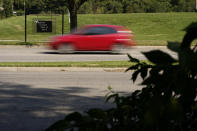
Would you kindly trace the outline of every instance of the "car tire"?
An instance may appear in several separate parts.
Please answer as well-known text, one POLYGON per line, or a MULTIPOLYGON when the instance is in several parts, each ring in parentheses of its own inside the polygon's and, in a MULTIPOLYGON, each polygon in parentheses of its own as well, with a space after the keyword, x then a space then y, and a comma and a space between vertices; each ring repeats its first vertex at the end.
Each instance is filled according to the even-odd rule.
POLYGON ((121 53, 123 49, 123 45, 119 44, 115 44, 111 46, 113 47, 111 49, 112 53, 119 54, 121 53))
POLYGON ((75 52, 75 49, 73 45, 72 44, 64 43, 62 44, 58 47, 58 52, 61 54, 71 54, 75 52))

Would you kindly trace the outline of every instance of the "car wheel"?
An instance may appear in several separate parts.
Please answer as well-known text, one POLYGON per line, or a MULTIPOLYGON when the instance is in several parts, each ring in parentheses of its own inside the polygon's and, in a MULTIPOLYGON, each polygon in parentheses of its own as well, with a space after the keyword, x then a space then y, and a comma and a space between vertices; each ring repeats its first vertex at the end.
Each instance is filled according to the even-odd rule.
POLYGON ((73 45, 71 44, 63 43, 65 44, 61 44, 58 48, 58 52, 62 54, 66 54, 64 53, 69 54, 76 52, 75 51, 75 49, 73 45))
POLYGON ((112 53, 118 54, 122 52, 123 48, 123 45, 119 44, 115 44, 111 46, 113 47, 111 49, 112 53))

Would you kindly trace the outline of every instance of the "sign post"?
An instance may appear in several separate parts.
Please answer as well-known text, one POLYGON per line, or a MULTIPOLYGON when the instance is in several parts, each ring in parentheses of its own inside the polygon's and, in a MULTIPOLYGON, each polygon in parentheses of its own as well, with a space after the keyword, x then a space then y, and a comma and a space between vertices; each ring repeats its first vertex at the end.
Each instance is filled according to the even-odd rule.
MULTIPOLYGON (((61 20, 62 18, 61 25, 61 32, 57 32, 63 35, 64 33, 64 11, 62 10, 45 10, 45 14, 40 14, 41 10, 31 10, 25 9, 25 43, 27 43, 28 39, 27 37, 28 33, 31 33, 28 29, 28 26, 32 26, 32 28, 29 28, 30 29, 32 29, 32 33, 30 36, 35 35, 36 33, 37 37, 39 35, 44 35, 48 36, 51 35, 56 34, 56 23, 57 25, 56 17, 59 17, 58 12, 60 15, 61 20), (32 24, 29 23, 31 22, 27 22, 28 16, 29 15, 36 15, 37 17, 38 18, 33 17, 32 22, 32 24), (52 14, 54 11, 54 19, 52 14), (50 13, 48 16, 47 13, 50 12, 50 13), (47 16, 49 17, 46 17, 47 16)), ((24 7, 25 5, 25 0, 24 1, 24 7)))
POLYGON ((25 44, 27 41, 27 17, 26 14, 27 16, 26 11, 26 1, 24 0, 24 9, 25 21, 25 44))

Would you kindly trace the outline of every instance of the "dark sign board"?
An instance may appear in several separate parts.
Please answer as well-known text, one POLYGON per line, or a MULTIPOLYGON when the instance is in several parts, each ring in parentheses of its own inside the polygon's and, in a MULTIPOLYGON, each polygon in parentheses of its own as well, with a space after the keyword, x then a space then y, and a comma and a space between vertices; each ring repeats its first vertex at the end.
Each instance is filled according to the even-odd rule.
POLYGON ((37 28, 37 32, 40 33, 46 33, 44 32, 48 33, 46 32, 52 32, 52 21, 36 21, 37 28))

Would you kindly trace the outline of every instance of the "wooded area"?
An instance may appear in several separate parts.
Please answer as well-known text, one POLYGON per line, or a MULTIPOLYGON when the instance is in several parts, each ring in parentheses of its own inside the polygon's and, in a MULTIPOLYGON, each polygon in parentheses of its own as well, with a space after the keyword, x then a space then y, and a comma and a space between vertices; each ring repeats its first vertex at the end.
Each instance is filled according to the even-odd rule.
POLYGON ((105 13, 131 13, 152 12, 191 12, 195 11, 196 4, 195 0, 0 0, 1 4, 2 4, 3 8, 7 8, 8 5, 11 5, 12 9, 16 11, 23 10, 24 10, 24 1, 25 1, 26 5, 26 8, 31 9, 41 10, 50 9, 62 9, 66 11, 67 11, 68 7, 68 4, 76 3, 74 4, 79 8, 78 13, 84 14, 91 13, 97 14, 95 13, 100 13, 104 14, 105 13))

